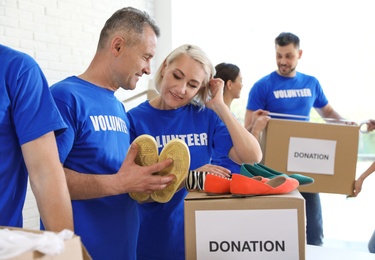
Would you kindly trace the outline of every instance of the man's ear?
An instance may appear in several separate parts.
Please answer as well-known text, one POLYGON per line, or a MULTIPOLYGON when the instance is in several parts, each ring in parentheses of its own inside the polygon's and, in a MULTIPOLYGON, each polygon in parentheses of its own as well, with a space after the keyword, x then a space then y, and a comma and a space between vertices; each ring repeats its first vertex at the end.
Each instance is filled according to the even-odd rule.
POLYGON ((301 50, 299 50, 299 59, 302 57, 303 51, 301 50))
POLYGON ((112 41, 111 47, 111 51, 113 52, 116 57, 124 47, 124 43, 125 41, 123 37, 119 36, 115 36, 112 41))

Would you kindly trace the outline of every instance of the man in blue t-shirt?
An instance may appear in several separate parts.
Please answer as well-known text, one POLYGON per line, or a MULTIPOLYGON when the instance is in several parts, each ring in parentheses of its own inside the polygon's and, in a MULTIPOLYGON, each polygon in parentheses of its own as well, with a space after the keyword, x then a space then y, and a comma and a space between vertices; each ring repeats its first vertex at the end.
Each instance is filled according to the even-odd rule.
POLYGON ((0 226, 23 227, 22 213, 29 175, 31 187, 36 199, 40 215, 48 230, 59 231, 66 229, 73 230, 72 208, 63 169, 59 161, 55 137, 66 129, 66 125, 63 121, 54 102, 44 75, 40 68, 33 58, 28 55, 5 46, 0 45, 0 148, 0 226))
POLYGON ((138 150, 136 144, 130 146, 129 121, 124 106, 115 96, 115 91, 121 88, 128 90, 134 89, 139 78, 144 74, 150 74, 150 63, 155 53, 159 29, 148 14, 134 8, 128 7, 116 11, 106 22, 101 32, 96 54, 88 68, 83 74, 67 78, 51 86, 51 92, 62 115, 68 126, 67 131, 57 138, 60 158, 65 170, 69 189, 72 199, 75 232, 80 236, 93 259, 129 260, 136 259, 136 249, 139 225, 137 202, 129 197, 128 192, 150 192, 163 189, 174 180, 173 175, 169 176, 151 175, 172 164, 171 159, 149 166, 139 167, 134 161, 138 150))
MULTIPOLYGON (((247 106, 245 117, 245 126, 250 132, 260 115, 263 116, 269 112, 288 115, 295 115, 298 117, 281 117, 284 119, 308 120, 311 108, 315 108, 322 117, 340 120, 342 118, 332 107, 329 103, 318 80, 314 77, 296 71, 297 64, 302 55, 299 38, 295 34, 282 32, 275 40, 276 60, 278 69, 256 82, 250 91, 247 106)), ((320 197, 318 193, 301 193, 306 201, 307 229, 307 244, 316 245, 323 245, 323 227, 320 197)))

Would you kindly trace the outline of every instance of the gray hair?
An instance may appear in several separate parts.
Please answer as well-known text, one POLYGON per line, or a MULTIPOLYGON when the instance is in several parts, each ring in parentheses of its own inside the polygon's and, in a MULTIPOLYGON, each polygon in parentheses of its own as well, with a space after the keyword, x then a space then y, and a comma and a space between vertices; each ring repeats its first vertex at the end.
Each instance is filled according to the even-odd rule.
POLYGON ((137 44, 143 37, 143 31, 146 26, 150 26, 158 38, 160 35, 160 30, 153 19, 145 12, 132 7, 126 7, 116 11, 106 22, 104 26, 101 31, 98 44, 98 50, 104 48, 107 42, 111 36, 117 33, 121 34, 121 36, 125 37, 129 44, 132 45, 137 44))

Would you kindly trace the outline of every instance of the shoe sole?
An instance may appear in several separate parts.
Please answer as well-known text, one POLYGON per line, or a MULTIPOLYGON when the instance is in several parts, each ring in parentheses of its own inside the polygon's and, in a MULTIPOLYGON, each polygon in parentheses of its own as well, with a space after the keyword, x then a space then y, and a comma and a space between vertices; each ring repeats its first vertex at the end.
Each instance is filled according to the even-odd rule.
POLYGON ((165 203, 169 201, 173 196, 176 191, 180 185, 185 179, 187 177, 190 166, 190 153, 188 147, 185 142, 179 139, 173 139, 166 144, 162 150, 159 156, 159 161, 162 161, 171 158, 173 161, 172 165, 160 171, 158 174, 162 176, 170 174, 174 174, 176 177, 174 181, 164 189, 158 191, 154 191, 151 195, 153 200, 161 203, 165 203))
MULTIPOLYGON (((148 166, 154 164, 158 162, 158 153, 157 144, 155 140, 152 136, 144 134, 145 135, 138 136, 133 142, 137 144, 138 146, 138 151, 137 155, 135 159, 135 163, 141 166, 148 166)), ((139 201, 146 201, 150 196, 150 194, 138 192, 130 192, 129 195, 132 199, 139 201)))

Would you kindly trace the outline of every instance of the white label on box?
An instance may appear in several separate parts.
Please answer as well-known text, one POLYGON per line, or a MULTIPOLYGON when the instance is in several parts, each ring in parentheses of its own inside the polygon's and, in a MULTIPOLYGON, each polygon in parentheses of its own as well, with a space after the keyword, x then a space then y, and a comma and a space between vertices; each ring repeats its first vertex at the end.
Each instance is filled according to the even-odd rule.
POLYGON ((311 173, 333 175, 334 173, 334 169, 336 146, 337 141, 333 140, 324 140, 318 139, 304 138, 290 137, 288 153, 287 172, 294 172, 311 173))
POLYGON ((298 222, 297 209, 270 209, 268 210, 208 210, 195 212, 196 230, 196 245, 197 259, 202 260, 213 259, 218 260, 239 259, 255 259, 270 260, 289 259, 287 260, 299 259, 298 222))

